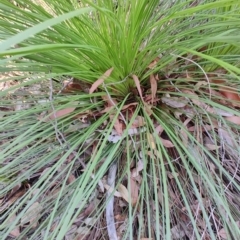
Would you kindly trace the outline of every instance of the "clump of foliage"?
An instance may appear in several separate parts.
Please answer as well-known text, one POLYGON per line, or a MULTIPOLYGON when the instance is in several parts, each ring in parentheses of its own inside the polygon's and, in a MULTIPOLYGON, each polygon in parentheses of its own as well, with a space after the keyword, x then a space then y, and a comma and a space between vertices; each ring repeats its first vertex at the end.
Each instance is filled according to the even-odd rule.
POLYGON ((240 3, 236 0, 177 0, 173 1, 145 0, 98 0, 94 1, 60 0, 37 1, 29 0, 0 0, 0 53, 1 57, 0 104, 0 171, 1 235, 3 240, 8 237, 36 239, 123 239, 240 239, 239 163, 240 155, 239 145, 240 105, 239 91, 240 19, 240 3))

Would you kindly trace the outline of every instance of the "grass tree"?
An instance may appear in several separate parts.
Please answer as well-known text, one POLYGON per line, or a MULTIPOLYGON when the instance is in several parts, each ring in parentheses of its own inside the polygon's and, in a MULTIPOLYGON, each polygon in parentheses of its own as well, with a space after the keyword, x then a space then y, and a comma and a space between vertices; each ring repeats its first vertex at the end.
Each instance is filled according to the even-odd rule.
POLYGON ((240 174, 239 168, 240 151, 239 146, 240 104, 239 91, 240 61, 240 4, 238 0, 150 0, 127 0, 123 1, 101 0, 90 1, 64 0, 14 0, 0 0, 0 53, 1 57, 0 104, 0 182, 1 224, 0 228, 2 239, 13 237, 19 239, 81 239, 240 239, 240 174))

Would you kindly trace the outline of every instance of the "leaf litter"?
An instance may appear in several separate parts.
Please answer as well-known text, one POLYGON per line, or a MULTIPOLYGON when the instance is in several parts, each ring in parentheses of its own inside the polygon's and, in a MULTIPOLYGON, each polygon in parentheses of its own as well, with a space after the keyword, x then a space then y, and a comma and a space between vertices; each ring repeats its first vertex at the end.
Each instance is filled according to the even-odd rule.
MULTIPOLYGON (((230 112, 208 105, 201 97, 200 90, 209 84, 204 81, 199 81, 193 90, 185 89, 180 90, 186 95, 183 97, 175 96, 177 90, 173 88, 165 88, 169 91, 169 95, 162 95, 158 93, 159 87, 157 77, 150 75, 150 97, 142 87, 139 79, 136 75, 132 75, 132 77, 141 100, 148 108, 151 103, 151 109, 148 113, 155 125, 155 129, 149 132, 146 128, 147 122, 143 116, 137 115, 126 135, 138 137, 141 133, 146 133, 148 144, 152 151, 148 151, 150 160, 156 161, 160 154, 156 138, 158 139, 174 161, 174 166, 179 172, 173 173, 166 160, 162 159, 167 170, 167 177, 169 181, 168 192, 169 194, 170 212, 175 215, 174 206, 177 206, 179 212, 178 215, 183 224, 178 224, 172 219, 171 235, 173 239, 180 239, 186 236, 192 238, 193 227, 189 219, 189 214, 186 210, 180 198, 181 194, 176 187, 176 177, 181 182, 186 184, 186 188, 191 189, 191 183, 185 181, 187 175, 186 171, 180 163, 181 159, 177 152, 173 141, 167 136, 165 127, 154 121, 151 111, 154 111, 154 107, 166 107, 169 112, 175 113, 177 108, 180 113, 177 119, 180 120, 180 127, 179 136, 184 146, 188 147, 191 143, 189 136, 193 136, 200 140, 199 135, 203 134, 204 145, 211 154, 215 155, 217 151, 223 150, 227 153, 223 161, 230 173, 237 178, 235 171, 239 174, 239 170, 234 168, 234 159, 238 157, 232 149, 238 147, 237 136, 236 130, 223 126, 219 126, 219 116, 234 124, 239 125, 239 117, 230 112), (204 121, 200 125, 196 125, 194 120, 200 113, 204 121), (217 132, 217 146, 211 138, 212 131, 217 132), (207 111, 213 119, 210 125, 205 117, 207 111), (198 114, 193 107, 199 107, 198 114), (191 113, 191 117, 187 116, 187 112, 191 113)), ((133 161, 130 171, 130 182, 122 181, 118 187, 118 191, 114 192, 115 203, 114 208, 114 216, 116 220, 121 219, 123 223, 117 227, 118 236, 122 236, 128 222, 128 216, 124 214, 124 210, 130 203, 134 209, 139 201, 140 194, 139 190, 144 178, 143 173, 146 169, 142 158, 137 161, 133 161)), ((65 237, 69 239, 76 237, 83 237, 94 231, 92 227, 98 220, 93 217, 97 207, 90 200, 79 214, 79 215, 65 237)), ((26 209, 20 222, 23 228, 30 224, 32 228, 36 228, 43 219, 41 212, 44 206, 40 201, 36 201, 30 207, 26 209)), ((56 198, 61 190, 61 183, 65 177, 68 185, 74 184, 78 177, 77 170, 69 174, 59 169, 59 173, 63 172, 63 174, 53 178, 49 188, 45 192, 48 197, 56 198)), ((225 102, 227 106, 233 109, 239 107, 239 98, 236 91, 229 88, 219 88, 219 92, 212 91, 213 96, 220 97, 219 93, 226 98, 215 100, 219 103, 225 102), (230 103, 228 99, 236 101, 230 103)), ((114 124, 114 128, 108 138, 109 142, 116 143, 121 140, 126 127, 120 114, 114 124)), ((203 238, 208 239, 209 235, 206 229, 203 216, 199 214, 199 203, 194 200, 190 206, 191 210, 198 218, 196 223, 203 238)), ((76 119, 78 126, 75 128, 68 128, 68 134, 91 126, 91 124, 81 125, 93 116, 98 116, 92 111, 86 111, 76 119)), ((7 197, 2 203, 2 212, 8 209, 29 190, 18 189, 12 196, 9 192, 7 197)), ((101 113, 110 113, 108 121, 111 122, 115 115, 114 108, 118 103, 116 99, 111 99, 107 95, 102 98, 105 105, 101 113)), ((77 107, 71 107, 49 112, 51 120, 60 120, 70 116, 75 112, 77 107)), ((212 225, 217 224, 216 229, 220 229, 216 234, 224 239, 228 239, 228 234, 217 214, 213 211, 210 221, 212 225)), ((105 79, 111 75, 113 68, 109 68, 89 89, 89 93, 93 93, 104 83, 105 79)), ((126 120, 128 114, 132 116, 138 106, 139 102, 132 102, 124 105, 121 112, 126 120)), ((203 203, 207 209, 214 203, 201 188, 201 180, 196 175, 194 179, 204 199, 203 203)), ((109 190, 114 190, 102 180, 103 183, 98 185, 94 197, 95 199, 99 198, 109 190)), ((38 176, 40 180, 46 177, 47 172, 50 174, 51 167, 42 168, 38 176)), ((207 163, 212 174, 218 177, 217 172, 218 167, 211 162, 207 163)), ((163 206, 163 198, 161 185, 158 181, 158 196, 160 205, 163 206)), ((223 184, 226 188, 226 194, 230 195, 236 195, 228 186, 230 181, 224 180, 223 184)), ((196 162, 200 153, 199 146, 193 145, 192 150, 195 154, 196 162)), ((70 163, 75 161, 75 155, 69 155, 68 163, 64 165, 62 170, 67 168, 70 163)), ((19 236, 21 229, 16 227, 11 233, 12 236, 19 236)), ((189 199, 195 199, 195 194, 189 190, 188 195, 189 199)), ((79 85, 72 85, 68 88, 75 88, 75 90, 82 90, 79 85)), ((57 227, 57 217, 52 225, 52 230, 57 227)), ((157 63, 155 60, 149 67, 151 69, 155 67, 157 63)), ((89 148, 91 153, 84 156, 89 158, 93 153, 93 149, 89 148)), ((97 131, 104 135, 104 130, 99 128, 97 131)), ((28 181, 28 184, 34 186, 34 182, 28 181)), ((137 214, 141 214, 139 208, 136 209, 137 214)), ((78 168, 81 164, 76 160, 78 168)), ((28 109, 30 106, 18 110, 28 109)), ((151 239, 144 237, 144 233, 142 239, 151 239)), ((160 180, 160 175, 156 177, 160 180)), ((81 171, 85 171, 82 167, 81 171)), ((146 218, 145 214, 142 218, 146 218)), ((135 223, 139 223, 137 219, 135 223)))

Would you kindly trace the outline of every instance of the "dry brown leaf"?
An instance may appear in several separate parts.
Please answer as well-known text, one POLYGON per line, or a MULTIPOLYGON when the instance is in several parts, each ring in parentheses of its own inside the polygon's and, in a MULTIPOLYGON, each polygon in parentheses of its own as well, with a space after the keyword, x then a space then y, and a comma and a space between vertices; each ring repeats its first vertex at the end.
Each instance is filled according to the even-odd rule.
MULTIPOLYGON (((17 226, 10 232, 10 236, 15 238, 19 238, 18 237, 20 234, 20 228, 21 227, 17 226)), ((11 216, 8 220, 9 221, 7 221, 10 226, 14 221, 16 219, 16 215, 14 214, 12 215, 11 216)))
MULTIPOLYGON (((123 132, 123 124, 118 120, 120 119, 116 118, 114 123, 114 127, 118 135, 121 136, 123 132)), ((112 121, 115 116, 111 115, 110 116, 110 120, 112 121)))
POLYGON ((83 89, 81 85, 80 86, 80 82, 74 82, 66 81, 67 80, 63 81, 64 90, 63 88, 62 92, 65 93, 77 91, 82 91, 83 89))
MULTIPOLYGON (((228 236, 229 236, 224 228, 222 228, 218 233, 220 237, 227 240, 228 238, 229 240, 228 236)), ((236 222, 239 228, 240 228, 240 221, 238 221, 236 222)))
POLYGON ((21 224, 23 225, 29 222, 30 224, 33 228, 37 227, 38 222, 37 220, 40 216, 40 214, 43 208, 40 204, 39 202, 36 202, 32 204, 25 213, 25 214, 21 219, 21 224))
MULTIPOLYGON (((203 126, 205 127, 201 127, 201 131, 204 131, 202 132, 213 130, 213 128, 217 128, 218 126, 204 125, 203 126)), ((193 132, 200 129, 197 128, 199 127, 193 126, 189 127, 188 130, 189 132, 193 132)))
POLYGON ((89 92, 90 94, 94 92, 104 81, 107 77, 109 77, 112 72, 114 68, 113 67, 109 69, 103 74, 103 76, 93 83, 90 89, 89 88, 89 92))
POLYGON ((139 188, 138 184, 135 179, 130 178, 130 183, 131 189, 130 187, 131 191, 131 202, 132 206, 135 206, 138 200, 138 196, 139 188))
POLYGON ((221 128, 218 129, 219 137, 224 139, 228 145, 232 147, 236 147, 235 140, 234 142, 234 137, 227 131, 221 128))
POLYGON ((223 227, 218 233, 218 234, 222 239, 226 239, 227 240, 228 239, 227 235, 228 236, 226 231, 223 227))
POLYGON ((117 105, 117 101, 116 100, 112 98, 110 99, 108 95, 104 96, 102 96, 102 98, 106 103, 107 101, 108 107, 116 106, 117 105))
POLYGON ((76 177, 72 174, 70 174, 67 179, 67 184, 70 184, 76 180, 76 177))
POLYGON ((153 107, 144 102, 144 111, 150 116, 151 116, 153 112, 152 113, 151 107, 153 107))
POLYGON ((155 128, 155 132, 160 136, 162 133, 164 129, 163 128, 161 125, 159 125, 155 128))
POLYGON ((182 108, 186 106, 188 102, 185 98, 181 97, 162 97, 161 100, 162 102, 171 107, 176 108, 182 108))
POLYGON ((152 104, 153 104, 155 97, 156 99, 157 87, 157 82, 153 74, 151 74, 150 77, 151 90, 152 98, 152 104))
POLYGON ((143 170, 144 164, 143 166, 143 161, 141 160, 140 159, 137 163, 137 167, 132 170, 131 175, 132 178, 136 178, 139 174, 139 172, 143 170))
POLYGON ((123 110, 130 108, 129 107, 138 105, 138 103, 136 102, 132 103, 131 103, 123 106, 122 109, 123 110))
POLYGON ((136 75, 132 75, 132 77, 134 81, 137 88, 139 94, 142 101, 143 102, 144 102, 142 94, 142 92, 139 79, 138 78, 136 75))
POLYGON ((238 116, 232 116, 230 117, 226 117, 227 120, 238 125, 240 125, 240 117, 238 116))
POLYGON ((174 146, 171 141, 160 138, 163 145, 164 146, 167 148, 170 148, 174 147, 174 146))
POLYGON ((56 117, 56 119, 64 116, 72 112, 77 108, 75 107, 70 107, 68 108, 55 111, 55 113, 51 113, 51 115, 49 117, 50 120, 54 120, 56 117))
POLYGON ((6 209, 10 206, 17 200, 24 195, 26 190, 24 188, 23 190, 17 191, 17 192, 12 194, 3 206, 0 207, 0 212, 6 209))
POLYGON ((185 236, 185 232, 181 227, 180 225, 176 225, 172 228, 171 229, 171 235, 173 240, 177 239, 181 239, 185 236))
POLYGON ((117 197, 122 197, 122 194, 118 191, 115 190, 107 184, 103 184, 104 188, 111 193, 114 192, 114 196, 117 197))
POLYGON ((110 106, 112 107, 104 107, 106 108, 99 112, 102 113, 106 113, 112 110, 113 108, 114 110, 114 106, 110 106))
POLYGON ((132 124, 131 128, 136 128, 141 127, 145 125, 144 117, 140 116, 137 116, 134 120, 132 124))
POLYGON ((216 150, 220 148, 221 147, 213 144, 205 144, 205 146, 208 150, 212 151, 216 150))
POLYGON ((225 86, 221 87, 220 86, 219 90, 227 99, 237 101, 239 102, 240 100, 240 98, 238 94, 237 90, 231 87, 225 86))
POLYGON ((148 68, 150 69, 154 69, 155 68, 157 64, 160 59, 161 58, 157 57, 149 64, 148 68))
POLYGON ((118 187, 118 191, 119 191, 123 199, 127 201, 129 204, 130 200, 129 191, 128 190, 124 185, 120 184, 118 187))

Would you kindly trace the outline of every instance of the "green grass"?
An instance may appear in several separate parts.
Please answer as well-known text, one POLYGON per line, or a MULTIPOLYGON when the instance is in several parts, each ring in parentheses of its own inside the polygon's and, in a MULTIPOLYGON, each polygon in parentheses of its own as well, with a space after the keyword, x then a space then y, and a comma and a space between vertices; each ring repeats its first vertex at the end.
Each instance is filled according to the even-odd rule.
POLYGON ((167 1, 151 0, 119 1, 117 6, 113 0, 82 1, 48 0, 46 9, 30 0, 16 0, 14 4, 7 0, 0 0, 0 67, 2 74, 0 81, 0 159, 1 235, 3 239, 13 235, 18 239, 96 239, 108 239, 106 210, 112 197, 107 197, 107 179, 110 166, 117 166, 113 212, 118 239, 240 239, 239 217, 239 166, 240 152, 239 148, 240 100, 239 96, 240 6, 237 0, 180 1, 167 1), (89 94, 88 89, 95 85, 94 93, 89 94), (105 79, 96 86, 98 79, 105 79))

